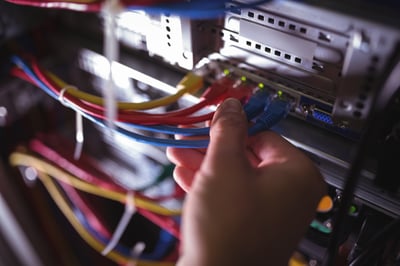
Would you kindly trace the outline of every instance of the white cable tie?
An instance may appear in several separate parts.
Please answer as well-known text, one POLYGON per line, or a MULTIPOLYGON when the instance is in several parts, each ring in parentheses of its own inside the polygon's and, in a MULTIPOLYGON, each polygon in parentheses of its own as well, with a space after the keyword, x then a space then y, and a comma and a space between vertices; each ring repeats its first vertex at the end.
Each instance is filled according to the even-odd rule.
POLYGON ((139 259, 141 255, 144 251, 145 247, 146 249, 146 245, 144 242, 140 241, 133 246, 133 247, 131 251, 131 257, 132 259, 128 262, 127 266, 136 266, 139 259))
POLYGON ((58 97, 58 99, 64 106, 69 107, 70 107, 69 103, 65 100, 64 96, 68 89, 77 88, 71 85, 68 85, 63 88, 62 88, 58 97))
MULTIPOLYGON (((77 160, 80 158, 82 151, 84 139, 83 126, 83 122, 82 115, 79 111, 75 110, 76 116, 76 131, 75 138, 76 140, 74 154, 74 159, 77 160)), ((67 107, 71 107, 71 105, 66 101, 64 97, 66 92, 70 89, 78 89, 74 86, 72 85, 68 85, 63 88, 62 88, 58 97, 59 100, 63 105, 67 107)))
POLYGON ((108 127, 110 136, 113 137, 114 135, 115 123, 117 119, 118 115, 118 110, 116 102, 116 97, 115 95, 116 89, 114 69, 113 65, 118 61, 119 55, 119 43, 116 29, 117 25, 117 16, 122 10, 119 0, 106 0, 103 5, 102 10, 104 14, 105 23, 104 24, 104 48, 103 48, 105 57, 107 58, 109 64, 108 69, 108 79, 103 89, 104 104, 105 110, 106 124, 108 127))
POLYGON ((81 112, 76 111, 76 132, 75 137, 76 141, 75 143, 74 158, 75 160, 79 160, 80 157, 82 152, 84 140, 83 121, 81 112))
POLYGON ((134 193, 131 191, 129 191, 126 196, 126 200, 125 209, 123 214, 111 238, 109 242, 101 253, 103 256, 107 255, 110 251, 114 249, 117 244, 122 236, 122 235, 136 211, 136 207, 134 201, 134 193))

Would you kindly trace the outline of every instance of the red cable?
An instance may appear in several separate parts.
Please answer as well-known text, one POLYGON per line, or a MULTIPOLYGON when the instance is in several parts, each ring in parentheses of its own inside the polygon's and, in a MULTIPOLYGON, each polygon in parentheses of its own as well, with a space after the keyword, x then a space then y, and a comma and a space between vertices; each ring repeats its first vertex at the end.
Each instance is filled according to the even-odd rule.
MULTIPOLYGON (((225 78, 210 86, 203 94, 200 98, 199 102, 189 107, 181 109, 170 111, 160 114, 146 112, 133 110, 119 110, 119 114, 140 116, 143 115, 147 117, 164 118, 168 117, 187 116, 192 114, 200 110, 205 107, 215 104, 219 103, 224 97, 224 93, 228 90, 226 89, 233 85, 233 79, 225 78)), ((34 71, 39 77, 42 81, 46 81, 46 84, 51 82, 54 86, 49 86, 53 92, 59 95, 61 89, 54 89, 58 86, 53 83, 39 66, 36 61, 32 60, 32 66, 34 71)), ((103 112, 105 109, 103 105, 99 105, 81 100, 79 98, 79 101, 83 102, 89 107, 95 108, 103 112)))
MULTIPOLYGON (((64 183, 60 183, 60 184, 68 196, 71 201, 73 202, 74 206, 78 208, 86 218, 90 225, 97 231, 108 238, 111 237, 111 233, 104 225, 94 213, 92 209, 90 208, 77 190, 73 187, 64 183)), ((180 226, 173 218, 159 215, 145 209, 137 208, 137 212, 150 221, 161 228, 168 232, 174 236, 178 239, 180 239, 180 226)))
MULTIPOLYGON (((214 112, 211 112, 206 114, 197 116, 179 117, 171 116, 173 117, 165 117, 161 115, 153 114, 152 116, 142 115, 135 116, 124 114, 118 115, 118 122, 124 122, 133 123, 145 125, 168 124, 175 125, 181 125, 194 124, 204 122, 212 119, 214 112)), ((71 95, 65 94, 63 98, 76 106, 81 110, 86 113, 92 116, 100 119, 105 120, 106 118, 103 113, 96 109, 71 95)), ((28 76, 20 71, 13 68, 10 73, 15 76, 31 83, 36 86, 38 86, 38 84, 28 76)), ((55 93, 59 96, 59 91, 57 90, 55 84, 48 80, 40 80, 55 93)))
POLYGON ((60 182, 58 182, 59 184, 63 189, 74 206, 79 209, 82 214, 83 214, 90 225, 95 230, 100 233, 104 236, 110 239, 111 235, 111 234, 109 230, 105 227, 103 223, 101 223, 99 219, 88 205, 80 194, 80 192, 78 191, 73 187, 64 183, 60 182))
POLYGON ((80 178, 81 179, 86 182, 97 186, 101 188, 121 193, 126 193, 127 190, 110 181, 113 179, 100 171, 90 162, 86 158, 86 156, 82 154, 80 160, 72 164, 66 153, 62 154, 49 147, 39 140, 38 139, 34 139, 30 141, 29 146, 30 149, 39 154, 45 158, 51 161, 61 168, 80 178), (90 172, 83 168, 90 168, 92 172, 90 172), (97 173, 92 174, 93 171, 97 173))
MULTIPOLYGON (((100 12, 104 1, 98 1, 91 3, 86 3, 61 1, 47 0, 38 1, 38 0, 34 1, 30 0, 4 0, 6 1, 15 4, 29 6, 44 8, 65 9, 78 11, 85 12, 100 12), (77 7, 75 7, 67 4, 73 4, 77 7)), ((163 5, 173 3, 184 2, 180 0, 121 0, 122 6, 131 6, 133 5, 138 7, 143 6, 155 6, 161 4, 163 5)))
MULTIPOLYGON (((198 111, 206 106, 218 103, 223 97, 226 91, 233 86, 234 80, 228 77, 225 77, 213 83, 203 94, 200 101, 196 104, 187 108, 176 110, 161 114, 154 114, 150 113, 131 110, 124 110, 118 111, 122 114, 131 115, 142 115, 158 117, 186 116, 198 111)), ((36 60, 31 59, 32 68, 35 73, 42 81, 46 81, 46 83, 52 83, 55 89, 57 87, 47 76, 44 72, 39 66, 36 60)), ((82 101, 89 106, 97 108, 102 111, 104 111, 104 106, 86 102, 82 100, 82 101)), ((56 94, 60 94, 61 88, 53 90, 56 94)))
MULTIPOLYGON (((245 85, 234 86, 235 81, 228 77, 226 77, 213 83, 205 92, 202 97, 204 100, 197 104, 188 108, 174 111, 162 114, 151 114, 143 112, 128 110, 120 111, 117 120, 121 122, 125 122, 146 125, 162 124, 177 125, 181 125, 194 124, 206 121, 211 120, 214 112, 211 112, 203 115, 195 116, 187 116, 185 115, 201 109, 204 106, 217 103, 228 97, 234 97, 245 101, 252 92, 250 87, 245 85)), ((80 109, 90 115, 105 120, 106 118, 101 110, 104 107, 88 103, 76 98, 66 92, 64 99, 74 104, 80 109)), ((35 59, 31 59, 33 70, 40 80, 57 95, 59 95, 61 91, 54 82, 47 77, 42 69, 38 65, 35 59)), ((14 69, 10 72, 18 77, 25 79, 37 85, 34 81, 14 69)))
MULTIPOLYGON (((83 154, 81 156, 78 167, 69 161, 67 154, 60 154, 56 152, 36 138, 29 143, 29 148, 53 163, 85 181, 95 185, 101 187, 114 191, 122 192, 126 192, 126 190, 117 186, 116 183, 106 182, 82 168, 90 168, 92 172, 97 168, 92 165, 89 159, 83 154)), ((145 209, 137 208, 138 212, 149 220, 172 234, 179 239, 179 225, 170 217, 157 214, 145 209)), ((149 197, 138 192, 135 192, 135 197, 154 201, 154 198, 149 197)), ((99 171, 99 176, 106 175, 99 171)), ((75 164, 79 162, 75 160, 75 164)))
MULTIPOLYGON (((34 139, 29 142, 29 148, 43 157, 88 183, 93 184, 99 187, 116 192, 123 193, 127 193, 126 189, 116 184, 111 177, 99 169, 96 163, 89 157, 83 153, 78 161, 74 160, 70 155, 74 153, 67 148, 73 145, 63 141, 57 136, 57 140, 52 143, 53 148, 39 139, 34 139)), ((168 196, 151 197, 139 192, 135 192, 135 195, 140 198, 156 202, 161 202, 173 198, 179 198, 183 196, 179 190, 168 196)), ((41 138, 52 141, 52 137, 48 135, 41 138)))
POLYGON ((141 6, 152 6, 160 4, 168 4, 172 3, 185 2, 181 0, 121 0, 122 4, 126 6, 130 5, 141 6))
MULTIPOLYGON (((134 115, 120 112, 118 116, 118 121, 123 122, 133 123, 146 125, 163 124, 180 125, 189 124, 193 124, 203 122, 212 119, 214 112, 211 112, 204 115, 194 116, 188 116, 178 117, 174 114, 170 117, 160 114, 156 114, 148 115, 142 112, 143 113, 138 112, 140 115, 134 115)), ((97 118, 106 119, 103 113, 99 110, 74 97, 66 93, 64 95, 64 99, 69 101, 78 107, 85 112, 97 118)), ((50 80, 46 76, 37 64, 33 64, 33 70, 40 80, 48 87, 59 96, 61 90, 50 80)), ((210 93, 213 97, 215 96, 219 101, 226 97, 224 93, 221 94, 217 93, 210 93)), ((217 87, 210 86, 214 89, 221 90, 224 92, 230 87, 226 87, 217 83, 217 87)))
POLYGON ((175 220, 170 217, 166 216, 162 216, 154 213, 148 210, 140 208, 138 208, 138 212, 143 216, 145 217, 157 225, 170 233, 178 239, 180 239, 180 228, 178 224, 175 220))
MULTIPOLYGON (((201 123, 212 119, 214 112, 211 112, 204 115, 194 116, 176 116, 178 113, 173 113, 169 116, 162 114, 149 114, 142 112, 136 112, 135 115, 120 112, 117 121, 147 125, 161 124, 178 125, 183 125, 201 123)), ((251 86, 233 86, 233 80, 229 78, 224 78, 212 84, 204 94, 204 98, 213 102, 219 102, 228 97, 234 97, 245 101, 252 92, 251 86)), ((93 108, 93 104, 88 104, 66 93, 64 99, 74 104, 80 109, 90 115, 105 120, 106 118, 103 113, 98 108, 93 108)), ((46 76, 36 62, 33 65, 33 69, 38 78, 57 95, 59 95, 61 90, 46 76)), ((11 73, 14 75, 37 85, 34 81, 19 71, 12 69, 11 73)), ((184 109, 180 111, 185 113, 184 109)))
POLYGON ((37 7, 42 8, 66 9, 83 12, 99 12, 101 9, 101 3, 91 3, 85 4, 87 3, 71 2, 49 1, 41 1, 21 0, 6 0, 6 1, 11 3, 20 5, 37 7))

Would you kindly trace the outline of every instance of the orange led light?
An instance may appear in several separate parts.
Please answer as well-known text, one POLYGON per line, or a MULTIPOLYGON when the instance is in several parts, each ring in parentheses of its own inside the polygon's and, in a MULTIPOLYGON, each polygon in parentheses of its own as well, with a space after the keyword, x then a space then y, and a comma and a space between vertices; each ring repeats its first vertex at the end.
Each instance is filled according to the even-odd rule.
POLYGON ((326 196, 322 197, 317 207, 317 211, 320 212, 329 212, 333 207, 333 202, 332 198, 328 195, 324 195, 326 196))

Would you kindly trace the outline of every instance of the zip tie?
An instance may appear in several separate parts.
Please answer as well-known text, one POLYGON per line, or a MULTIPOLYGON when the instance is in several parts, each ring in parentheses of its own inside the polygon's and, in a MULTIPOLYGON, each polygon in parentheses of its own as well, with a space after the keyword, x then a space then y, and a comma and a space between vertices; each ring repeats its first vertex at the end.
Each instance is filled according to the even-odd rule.
POLYGON ((103 50, 104 54, 108 61, 108 78, 106 83, 102 91, 104 99, 105 115, 106 119, 106 123, 109 129, 109 133, 113 138, 114 134, 115 124, 118 114, 118 108, 117 108, 115 92, 116 92, 115 75, 115 62, 117 62, 119 57, 119 46, 118 37, 115 29, 117 25, 117 16, 122 10, 121 5, 118 0, 106 0, 103 5, 102 9, 104 16, 105 21, 103 30, 104 36, 103 44, 104 46, 103 50))
POLYGON ((83 123, 82 115, 80 112, 76 111, 76 131, 75 138, 76 140, 74 154, 74 158, 75 160, 79 160, 80 157, 82 152, 83 144, 84 140, 83 123))
POLYGON ((115 248, 132 217, 135 213, 136 211, 136 207, 134 201, 134 193, 131 191, 129 191, 126 196, 126 200, 125 209, 123 214, 109 242, 101 253, 105 257, 109 252, 115 248))
POLYGON ((58 99, 64 106, 69 107, 70 107, 70 104, 65 100, 64 96, 68 89, 76 89, 76 87, 71 85, 68 85, 61 89, 61 90, 59 94, 58 99))
MULTIPOLYGON (((74 159, 77 160, 80 158, 82 151, 84 139, 83 127, 83 123, 82 114, 76 110, 75 109, 76 117, 76 124, 75 122, 76 129, 75 138, 76 140, 74 154, 74 159)), ((68 89, 77 89, 76 87, 71 85, 67 85, 66 87, 62 88, 59 94, 58 98, 61 103, 65 106, 67 107, 71 107, 71 105, 65 100, 64 96, 68 89)))
POLYGON ((133 247, 131 251, 131 255, 132 259, 128 262, 127 266, 137 266, 138 261, 146 246, 145 242, 139 241, 133 247))

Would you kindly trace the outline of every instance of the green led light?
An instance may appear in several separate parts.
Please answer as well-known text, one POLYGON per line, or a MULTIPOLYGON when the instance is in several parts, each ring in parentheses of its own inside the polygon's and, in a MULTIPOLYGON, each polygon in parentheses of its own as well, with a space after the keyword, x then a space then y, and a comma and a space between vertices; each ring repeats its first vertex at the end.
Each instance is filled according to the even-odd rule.
POLYGON ((353 205, 351 207, 350 205, 349 212, 351 214, 353 214, 357 212, 357 207, 353 205))
POLYGON ((247 79, 245 76, 241 76, 241 81, 245 82, 247 79))
POLYGON ((283 92, 280 90, 277 91, 277 96, 280 97, 284 96, 283 95, 283 92))
POLYGON ((264 89, 264 87, 265 87, 263 83, 259 83, 258 86, 260 89, 264 89))
POLYGON ((229 75, 230 73, 231 72, 227 69, 224 69, 223 71, 224 75, 229 75))

